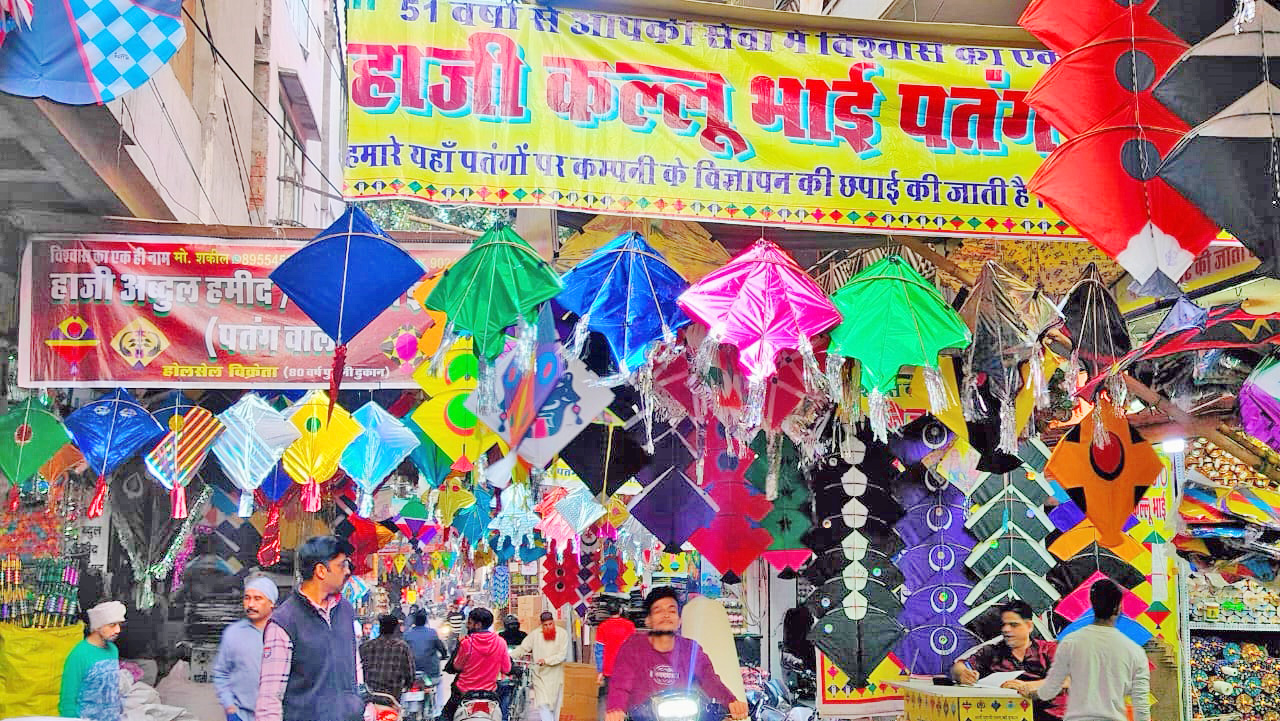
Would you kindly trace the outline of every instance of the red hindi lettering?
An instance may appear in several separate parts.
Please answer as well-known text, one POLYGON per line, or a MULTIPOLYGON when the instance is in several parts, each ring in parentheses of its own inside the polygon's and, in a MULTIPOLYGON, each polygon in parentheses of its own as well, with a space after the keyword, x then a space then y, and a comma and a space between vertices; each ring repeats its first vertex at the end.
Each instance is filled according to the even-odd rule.
POLYGON ((873 62, 860 62, 850 65, 847 79, 829 80, 810 78, 756 76, 751 83, 753 120, 766 129, 781 130, 787 139, 802 142, 830 143, 835 135, 843 139, 859 154, 873 149, 871 141, 877 134, 877 122, 874 116, 883 97, 868 76, 881 72, 880 66, 873 62))
POLYGON ((619 118, 630 127, 646 133, 652 126, 651 114, 659 114, 666 126, 680 133, 689 134, 697 117, 703 121, 698 136, 704 148, 721 157, 736 157, 748 151, 750 146, 742 135, 732 127, 728 119, 728 98, 731 88, 721 73, 675 69, 646 64, 616 63, 616 72, 623 77, 632 78, 623 83, 618 92, 619 118))

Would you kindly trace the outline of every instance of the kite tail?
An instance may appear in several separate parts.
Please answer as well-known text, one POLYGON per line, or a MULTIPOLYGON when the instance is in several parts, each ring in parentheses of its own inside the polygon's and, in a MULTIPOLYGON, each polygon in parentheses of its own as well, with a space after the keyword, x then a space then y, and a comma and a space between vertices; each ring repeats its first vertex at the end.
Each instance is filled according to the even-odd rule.
POLYGON ((326 421, 331 419, 345 367, 347 351, 347 345, 344 343, 337 345, 335 349, 332 369, 332 373, 329 386, 329 392, 328 415, 326 421))
POLYGON ((767 435, 768 468, 766 476, 766 499, 772 501, 777 498, 781 464, 782 434, 777 431, 769 431, 767 435))
POLYGON ((806 392, 816 395, 826 395, 835 401, 836 397, 818 364, 816 356, 809 337, 801 334, 798 340, 798 350, 802 358, 803 368, 803 380, 806 392))
POLYGON ((868 397, 868 413, 872 432, 875 439, 883 443, 888 443, 888 429, 890 412, 887 398, 878 387, 872 390, 868 397))
POLYGON ((249 518, 253 515, 254 503, 254 495, 252 491, 246 491, 242 490, 239 500, 238 512, 238 516, 242 518, 249 518))
POLYGON ((321 507, 321 494, 319 481, 311 480, 303 485, 302 494, 302 507, 305 512, 312 513, 318 512, 321 507))
POLYGON ((7 505, 9 512, 13 513, 18 511, 20 506, 20 492, 18 486, 15 484, 10 486, 10 489, 8 494, 7 505))
POLYGON ((270 503, 267 520, 263 531, 261 544, 257 554, 257 558, 263 567, 272 566, 279 562, 281 545, 280 538, 280 525, 281 503, 270 503))
POLYGON ((85 514, 90 518, 98 518, 103 514, 107 492, 107 484, 104 474, 99 474, 93 498, 85 514))
POLYGON ((932 412, 938 413, 952 406, 952 398, 948 392, 941 370, 937 367, 925 365, 923 369, 923 377, 932 412))
POLYGON ((172 518, 177 519, 186 519, 189 514, 185 487, 178 483, 174 483, 171 493, 172 518))

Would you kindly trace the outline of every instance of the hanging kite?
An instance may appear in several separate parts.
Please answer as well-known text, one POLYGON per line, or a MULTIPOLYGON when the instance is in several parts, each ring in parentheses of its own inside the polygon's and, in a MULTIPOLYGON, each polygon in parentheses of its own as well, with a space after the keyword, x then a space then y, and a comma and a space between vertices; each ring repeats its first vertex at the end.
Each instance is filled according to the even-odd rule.
POLYGON ((321 508, 320 486, 331 479, 338 472, 340 459, 344 450, 363 430, 346 410, 332 402, 322 390, 311 390, 299 403, 288 409, 288 421, 302 434, 283 454, 282 465, 295 482, 302 485, 302 509, 313 514, 321 508))
POLYGON ((1060 309, 1064 318, 1063 332, 1072 341, 1072 362, 1067 371, 1068 378, 1075 374, 1073 368, 1082 368, 1092 377, 1108 371, 1112 365, 1131 350, 1132 345, 1128 333, 1128 327, 1112 294, 1102 279, 1096 265, 1090 262, 1085 268, 1079 280, 1066 295, 1060 309))
POLYGON ((970 331, 936 288, 898 255, 884 258, 856 275, 830 297, 843 319, 831 332, 831 342, 828 348, 828 378, 840 379, 839 358, 853 358, 860 363, 862 389, 868 393, 871 425, 876 439, 886 440, 889 421, 888 395, 895 390, 902 366, 923 366, 931 407, 940 411, 951 405, 938 365, 938 352, 950 348, 962 349, 970 344, 970 331))
POLYGON ((270 275, 270 280, 336 343, 329 391, 331 413, 342 380, 348 342, 409 290, 424 274, 423 267, 358 207, 351 205, 337 220, 308 243, 284 260, 270 275))
POLYGON ((468 399, 477 387, 478 362, 474 354, 470 352, 471 339, 460 339, 445 355, 446 360, 439 374, 430 373, 425 364, 413 375, 428 397, 408 417, 450 461, 444 466, 451 470, 470 471, 491 447, 502 442, 501 437, 486 424, 479 421, 471 409, 475 405, 468 399))
POLYGON ((282 463, 278 463, 263 479, 255 495, 259 503, 267 508, 267 516, 262 532, 262 536, 257 558, 263 567, 272 566, 279 562, 281 545, 280 532, 280 518, 283 505, 297 486, 285 470, 282 463))
POLYGON ((534 512, 528 484, 512 483, 500 492, 500 510, 489 524, 489 529, 498 532, 493 544, 497 548, 507 541, 517 548, 524 547, 532 547, 535 543, 534 539, 535 529, 541 518, 534 512))
POLYGON ((391 502, 392 520, 399 531, 411 542, 429 543, 439 531, 439 527, 431 524, 430 514, 426 507, 420 499, 415 497, 408 498, 393 498, 391 502))
POLYGON ((647 363, 650 348, 659 343, 674 344, 675 332, 691 322, 675 301, 689 284, 639 232, 626 232, 599 248, 563 276, 564 290, 555 298, 560 305, 579 316, 570 353, 579 355, 588 330, 599 332, 606 338, 621 377, 628 377, 647 363))
POLYGON ((1118 19, 1127 17, 1132 12, 1145 15, 1146 11, 1139 3, 1127 4, 1118 3, 1113 0, 1077 0, 1069 4, 1059 0, 1031 0, 1018 20, 1018 24, 1042 42, 1047 48, 1060 55, 1085 45, 1118 19))
POLYGON ((1056 479, 1097 528, 1101 544, 1108 548, 1118 548, 1123 542, 1123 526, 1139 501, 1164 468, 1155 450, 1127 420, 1121 411, 1104 398, 1096 411, 1101 423, 1083 422, 1071 428, 1057 443, 1045 471, 1056 479))
POLYGON ((490 508, 492 501, 492 494, 483 485, 477 485, 472 492, 474 502, 457 510, 454 514, 450 524, 474 549, 488 534, 491 521, 490 508))
POLYGON ((679 469, 671 468, 631 500, 629 509, 632 519, 642 525, 665 546, 668 552, 675 552, 694 532, 710 524, 716 513, 714 502, 679 469))
POLYGON ((464 480, 461 474, 454 474, 449 477, 439 490, 436 502, 436 507, 442 526, 451 526, 455 516, 459 511, 475 504, 478 498, 471 490, 464 486, 464 480))
POLYGON ((1005 268, 989 260, 983 267, 970 294, 958 312, 972 332, 972 342, 965 353, 964 376, 967 380, 962 395, 965 419, 994 418, 999 420, 999 447, 1008 453, 1016 452, 1018 432, 1015 416, 1015 397, 1022 384, 1018 369, 1020 363, 1031 361, 1031 384, 1040 398, 1039 388, 1046 388, 1046 379, 1036 376, 1044 354, 1039 338, 1061 320, 1058 310, 1046 296, 1005 268), (1000 408, 988 408, 979 394, 979 385, 984 379, 986 390, 1000 408))
POLYGON ((838 609, 818 619, 806 637, 838 668, 848 676, 852 685, 859 688, 866 686, 869 676, 905 634, 905 628, 894 618, 895 608, 888 612, 875 608, 868 608, 860 618, 851 618, 843 609, 838 609))
POLYGON ((223 424, 205 408, 190 403, 180 391, 173 391, 163 406, 155 412, 155 418, 169 430, 156 446, 145 455, 145 464, 148 472, 171 493, 172 518, 181 519, 188 517, 185 488, 204 462, 210 447, 224 430, 223 424))
POLYGON ((1276 115, 1280 115, 1280 87, 1263 83, 1188 133, 1167 156, 1159 170, 1159 176, 1245 245, 1261 263, 1257 272, 1271 277, 1280 273, 1280 191, 1276 188, 1280 177, 1280 164, 1276 162, 1277 129, 1276 115))
POLYGON ((803 355, 810 387, 818 387, 820 371, 813 350, 812 338, 840 322, 840 315, 819 287, 789 255, 774 243, 761 238, 719 270, 710 273, 680 295, 678 303, 689 316, 708 327, 709 332, 698 350, 694 372, 705 375, 717 343, 732 345, 738 349, 738 366, 747 377, 749 388, 742 428, 752 432, 762 419, 767 379, 777 373, 776 358, 782 349, 796 349, 803 355))
POLYGON ((418 445, 417 437, 397 419, 372 400, 352 413, 352 418, 363 428, 363 432, 347 445, 340 458, 340 466, 354 481, 360 489, 359 514, 369 519, 373 510, 373 493, 382 483, 418 445))
POLYGON ((94 496, 87 510, 88 517, 97 518, 103 513, 107 492, 106 476, 145 448, 151 447, 166 431, 125 389, 116 389, 83 406, 69 415, 64 422, 68 433, 82 453, 90 467, 97 475, 97 484, 94 496))
MULTIPOLYGON (((0 469, 11 485, 11 494, 17 493, 18 486, 36 473, 66 445, 70 439, 67 431, 57 417, 32 397, 0 417, 0 469)), ((51 482, 56 478, 48 478, 51 482)))
POLYGON ((508 225, 498 225, 476 240, 467 252, 445 271, 424 303, 426 309, 445 313, 448 319, 439 348, 432 360, 432 366, 438 365, 459 333, 470 336, 479 366, 479 391, 478 406, 483 414, 495 409, 499 402, 497 379, 492 362, 503 351, 507 327, 519 324, 522 351, 517 364, 527 367, 531 362, 535 338, 532 323, 538 305, 556 296, 562 289, 560 280, 544 259, 508 225))
POLYGON ((234 405, 217 416, 224 429, 210 447, 226 476, 240 489, 238 514, 246 519, 252 515, 254 492, 277 466, 286 449, 301 436, 300 432, 277 410, 255 393, 244 394, 234 405))
POLYGON ((41 11, 33 16, 31 0, 5 0, 0 3, 0 16, 15 15, 26 27, 20 31, 7 33, 0 48, 0 91, 26 97, 44 97, 70 105, 105 104, 147 83, 176 53, 186 39, 181 0, 84 0, 76 3, 42 4, 41 11))

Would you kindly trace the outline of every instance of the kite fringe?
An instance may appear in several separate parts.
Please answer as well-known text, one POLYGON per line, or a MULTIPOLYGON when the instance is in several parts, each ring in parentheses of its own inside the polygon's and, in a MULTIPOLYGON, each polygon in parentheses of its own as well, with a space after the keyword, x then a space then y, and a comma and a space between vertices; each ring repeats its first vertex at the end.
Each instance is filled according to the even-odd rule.
POLYGON ((945 381, 939 368, 927 365, 923 369, 923 377, 931 409, 935 414, 951 407, 953 399, 947 391, 945 381))
POLYGON ((171 490, 171 516, 175 519, 186 519, 189 514, 186 491, 184 486, 175 482, 171 490))
POLYGON ((782 449, 782 434, 777 431, 770 431, 767 436, 768 469, 766 476, 766 498, 770 501, 775 500, 778 496, 782 449))
POLYGON ((763 423, 764 408, 767 387, 765 378, 757 379, 753 378, 749 382, 746 404, 739 426, 740 434, 745 436, 763 423))
POLYGON ((803 359, 803 381, 807 393, 818 395, 825 395, 834 399, 835 397, 826 378, 818 364, 810 338, 802 334, 798 337, 797 349, 803 359))
POLYGON ((590 330, 589 326, 590 320, 590 310, 581 316, 580 316, 573 330, 569 347, 566 349, 569 356, 579 358, 581 358, 590 330))
POLYGON ((428 362, 428 373, 432 375, 439 375, 443 367, 445 359, 450 349, 458 339, 458 334, 452 321, 449 321, 444 328, 439 344, 428 362))
POLYGON ((280 537, 281 502, 274 502, 269 505, 267 518, 262 535, 262 540, 257 555, 258 562, 264 567, 274 566, 280 559, 281 542, 280 537))
POLYGON ((872 432, 875 439, 883 443, 888 443, 889 406, 887 398, 879 388, 874 388, 868 396, 868 412, 872 432))
MULTIPOLYGON (((480 416, 493 416, 500 413, 500 404, 499 375, 496 370, 495 364, 481 353, 477 355, 478 363, 477 384, 475 392, 477 412, 480 416)), ((513 363, 519 360, 513 359, 513 363)))
POLYGON ((97 480, 95 488, 95 492, 86 512, 87 517, 91 519, 95 519, 103 515, 107 493, 107 484, 104 474, 99 474, 97 480))
POLYGON ((826 382, 827 390, 832 400, 838 406, 843 403, 845 395, 844 373, 844 359, 828 352, 826 359, 824 371, 826 382))
POLYGON ((1000 415, 1000 433, 999 450, 1012 455, 1016 455, 1018 451, 1018 429, 1016 423, 1016 405, 1013 399, 1008 399, 1001 402, 1000 415))
POLYGON ((1032 352, 1028 374, 1028 378, 1034 398, 1034 408, 1043 409, 1048 407, 1051 400, 1047 381, 1044 370, 1045 352, 1043 345, 1037 342, 1032 352))
POLYGON ((321 494, 319 482, 311 479, 308 483, 303 484, 302 493, 302 507, 305 512, 312 513, 318 512, 321 507, 321 494))

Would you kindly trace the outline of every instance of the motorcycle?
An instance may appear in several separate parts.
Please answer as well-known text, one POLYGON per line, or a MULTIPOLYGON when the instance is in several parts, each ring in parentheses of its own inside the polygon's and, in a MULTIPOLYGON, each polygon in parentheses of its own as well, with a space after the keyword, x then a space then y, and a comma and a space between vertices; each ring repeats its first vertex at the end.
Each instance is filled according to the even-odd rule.
POLYGON ((728 708, 695 690, 686 691, 669 691, 656 694, 627 712, 628 721, 724 721, 728 716, 728 708))
POLYGON ((378 721, 401 721, 402 717, 402 710, 400 704, 392 695, 379 692, 372 692, 368 694, 368 701, 374 708, 374 718, 378 721))
POLYGON ((432 679, 426 678, 425 674, 417 673, 413 685, 401 696, 400 703, 403 710, 403 717, 405 721, 428 721, 431 716, 427 710, 434 710, 434 698, 436 690, 436 685, 432 679))
POLYGON ((454 717, 454 721, 502 721, 502 716, 498 694, 493 691, 468 691, 463 695, 457 711, 454 717))

